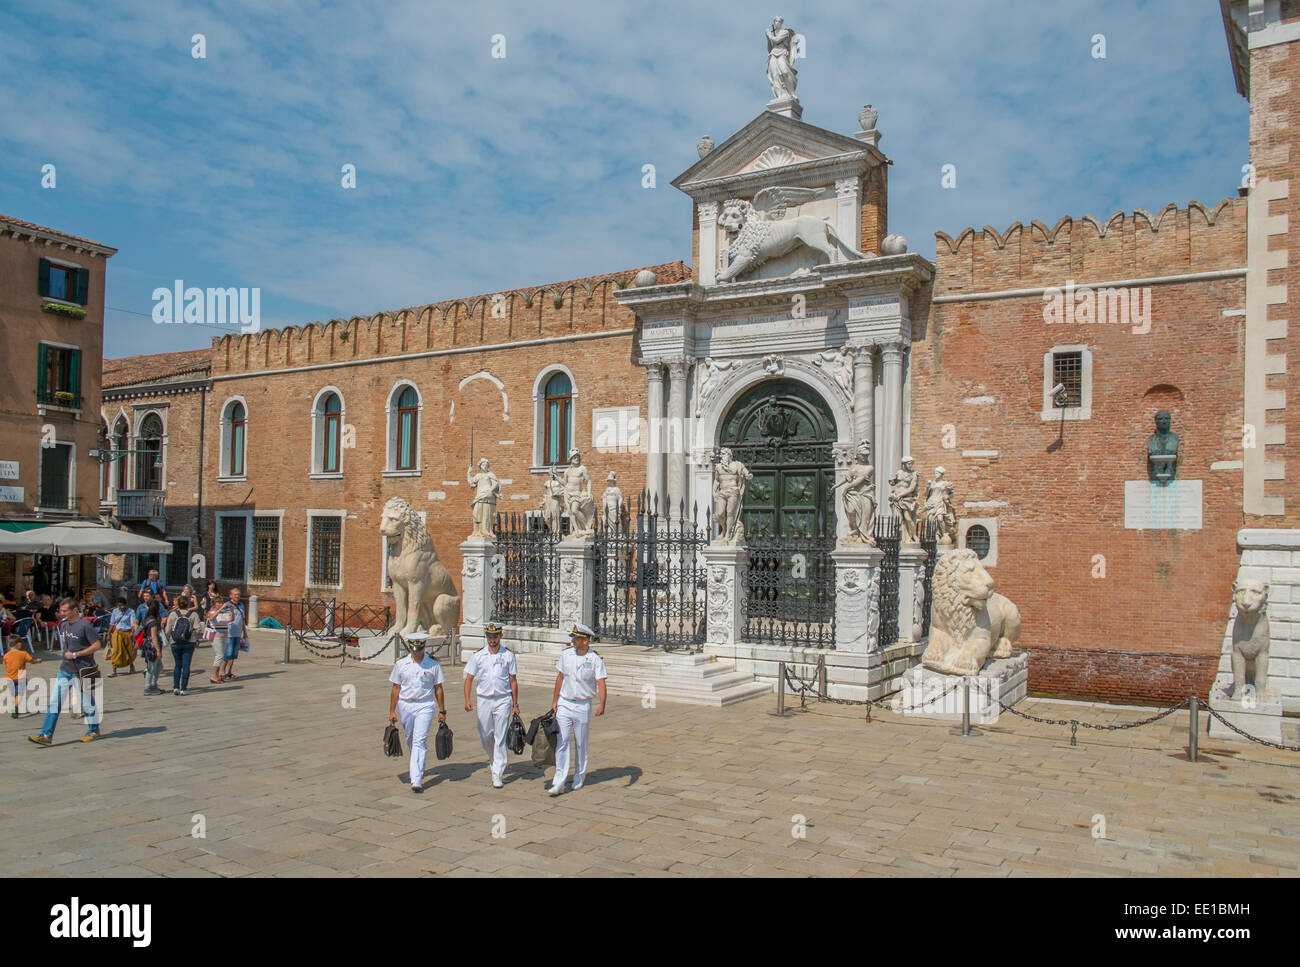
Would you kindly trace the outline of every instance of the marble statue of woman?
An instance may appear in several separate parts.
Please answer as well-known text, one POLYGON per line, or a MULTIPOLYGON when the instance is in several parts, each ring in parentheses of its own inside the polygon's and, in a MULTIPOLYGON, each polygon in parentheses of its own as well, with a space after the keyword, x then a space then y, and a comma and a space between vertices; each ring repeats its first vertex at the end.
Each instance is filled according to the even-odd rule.
POLYGON ((549 478, 544 485, 541 507, 547 528, 551 534, 560 534, 561 531, 565 491, 563 482, 559 478, 557 468, 551 467, 549 478))
POLYGON ((475 488, 475 495, 472 501, 473 523, 472 537, 482 537, 490 539, 494 537, 493 525, 497 502, 501 495, 500 479, 490 469, 490 462, 486 457, 478 460, 479 472, 475 473, 473 467, 469 468, 467 480, 470 486, 475 488))
POLYGON ((952 502, 953 484, 945 479, 945 469, 937 466, 934 471, 934 480, 927 484, 924 517, 933 523, 936 543, 947 546, 955 544, 956 515, 952 502))
POLYGON ((795 34, 793 30, 783 26, 783 18, 777 15, 766 33, 768 54, 767 73, 774 100, 794 97, 797 83, 797 72, 793 66, 795 34))
POLYGON ((874 534, 875 502, 874 471, 871 463, 869 442, 862 442, 857 449, 857 460, 849 467, 846 478, 833 488, 845 487, 842 499, 849 531, 844 543, 857 543, 875 546, 874 534))

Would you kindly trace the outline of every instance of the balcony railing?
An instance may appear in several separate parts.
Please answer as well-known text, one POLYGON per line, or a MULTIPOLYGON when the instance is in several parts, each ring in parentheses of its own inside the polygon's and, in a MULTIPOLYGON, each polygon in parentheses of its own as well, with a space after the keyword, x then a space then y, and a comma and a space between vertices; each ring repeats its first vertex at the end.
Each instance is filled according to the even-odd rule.
POLYGON ((38 404, 48 406, 57 406, 78 409, 82 408, 83 397, 78 393, 58 390, 45 389, 37 392, 38 404))
POLYGON ((165 518, 165 495, 163 491, 155 490, 118 490, 117 495, 117 517, 121 520, 159 520, 165 518))

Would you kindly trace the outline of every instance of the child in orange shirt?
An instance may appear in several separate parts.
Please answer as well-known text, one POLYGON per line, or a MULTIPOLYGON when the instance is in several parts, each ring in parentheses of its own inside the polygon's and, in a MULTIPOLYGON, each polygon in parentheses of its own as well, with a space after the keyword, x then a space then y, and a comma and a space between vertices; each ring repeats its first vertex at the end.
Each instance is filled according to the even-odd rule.
POLYGON ((25 692, 26 676, 26 664, 31 663, 41 663, 43 659, 34 657, 21 648, 21 638, 10 638, 10 646, 3 656, 6 675, 10 682, 13 700, 12 718, 18 718, 25 692))

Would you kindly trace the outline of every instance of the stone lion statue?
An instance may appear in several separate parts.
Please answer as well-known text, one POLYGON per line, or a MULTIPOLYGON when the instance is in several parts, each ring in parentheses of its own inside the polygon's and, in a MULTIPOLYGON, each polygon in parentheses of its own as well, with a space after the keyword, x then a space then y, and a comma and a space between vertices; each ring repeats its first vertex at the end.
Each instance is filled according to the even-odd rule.
POLYGON ((459 618, 460 599, 449 573, 439 558, 429 532, 410 503, 402 498, 394 497, 385 502, 379 531, 387 538, 387 567, 395 605, 395 619, 389 633, 407 634, 418 631, 453 635, 459 618))
POLYGON ((717 222, 724 230, 735 235, 728 248, 728 265, 718 275, 718 282, 729 282, 768 260, 784 255, 801 243, 821 254, 826 263, 833 262, 837 249, 852 259, 863 259, 864 255, 848 246, 828 223, 812 215, 804 215, 776 221, 763 220, 751 202, 741 199, 729 199, 723 205, 717 222))
POLYGON ((1268 675, 1270 632, 1269 621, 1266 611, 1268 592, 1268 585, 1261 580, 1239 577, 1232 587, 1237 614, 1233 624, 1231 661, 1233 681, 1230 687, 1224 690, 1225 695, 1241 700, 1247 685, 1252 685, 1257 699, 1262 700, 1268 693, 1268 675), (1248 664, 1253 664, 1253 675, 1247 679, 1248 664))
POLYGON ((988 659, 1010 657, 1012 645, 1019 639, 1021 624, 1019 611, 1009 599, 994 592, 994 582, 972 549, 960 549, 941 556, 934 568, 929 643, 922 656, 922 665, 938 672, 959 675, 977 675, 988 659))

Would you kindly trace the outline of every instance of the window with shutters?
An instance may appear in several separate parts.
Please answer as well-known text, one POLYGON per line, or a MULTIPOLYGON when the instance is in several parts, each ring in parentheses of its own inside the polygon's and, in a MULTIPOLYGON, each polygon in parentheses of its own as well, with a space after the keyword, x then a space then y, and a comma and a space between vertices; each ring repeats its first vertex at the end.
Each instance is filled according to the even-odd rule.
POLYGON ((217 532, 218 543, 216 580, 243 583, 247 576, 247 555, 248 519, 245 514, 233 515, 225 515, 219 514, 217 532))
POLYGON ((39 343, 38 348, 37 394, 39 404, 77 408, 81 407, 80 381, 81 351, 75 348, 45 343, 39 343))
POLYGON ((281 516, 259 516, 253 517, 253 558, 250 582, 265 584, 280 584, 280 572, 281 516))
POLYGON ((41 259, 39 263, 38 292, 40 296, 83 305, 87 305, 89 270, 77 266, 53 261, 49 259, 41 259))
POLYGON ((341 546, 342 512, 317 513, 309 512, 308 575, 310 586, 336 588, 341 586, 341 546))
POLYGON ((39 505, 42 509, 53 510, 73 510, 72 499, 74 492, 72 482, 72 463, 73 447, 71 443, 56 443, 52 446, 39 448, 40 460, 40 482, 39 505))
POLYGON ((319 393, 313 406, 312 417, 312 452, 311 475, 341 475, 344 424, 342 396, 330 386, 319 393))
POLYGON ((534 418, 533 437, 533 472, 540 472, 545 468, 566 463, 569 451, 574 447, 574 418, 578 393, 572 372, 561 364, 547 365, 538 373, 533 386, 534 418))

